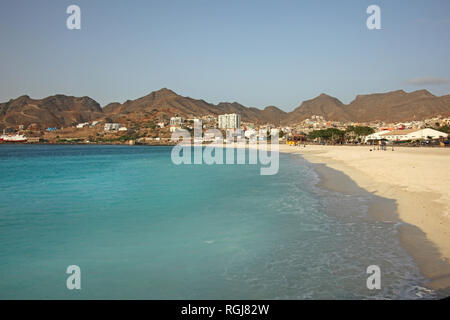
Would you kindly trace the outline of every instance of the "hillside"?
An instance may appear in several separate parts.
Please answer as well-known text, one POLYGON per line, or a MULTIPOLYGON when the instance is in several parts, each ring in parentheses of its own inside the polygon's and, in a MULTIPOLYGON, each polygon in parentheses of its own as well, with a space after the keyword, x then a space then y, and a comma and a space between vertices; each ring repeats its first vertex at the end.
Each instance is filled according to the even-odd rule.
POLYGON ((318 116, 322 116, 328 120, 338 121, 351 120, 345 109, 345 105, 339 100, 326 94, 322 94, 317 97, 313 99, 305 101, 297 108, 287 115, 282 121, 287 124, 297 123, 309 118, 314 115, 318 116))
POLYGON ((409 93, 401 90, 382 94, 358 95, 346 108, 348 115, 356 121, 363 121, 380 120, 388 122, 394 122, 410 120, 421 120, 438 115, 450 115, 450 96, 437 97, 425 90, 421 90, 409 93))
POLYGON ((350 104, 346 105, 341 102, 336 98, 323 94, 313 99, 304 102, 287 116, 283 122, 287 124, 297 123, 314 115, 323 116, 326 120, 343 121, 368 122, 373 121, 395 122, 415 120, 422 120, 439 115, 446 116, 450 116, 450 95, 437 97, 425 90, 420 90, 409 93, 401 90, 391 92, 362 95, 358 95, 350 104))
POLYGON ((208 114, 217 115, 227 113, 237 113, 241 115, 242 120, 257 123, 268 123, 289 125, 298 123, 314 115, 323 116, 326 120, 337 121, 346 121, 363 122, 376 121, 393 122, 413 120, 421 120, 439 115, 450 116, 450 95, 437 97, 425 90, 421 90, 408 93, 402 90, 390 92, 364 95, 358 95, 348 106, 336 98, 326 94, 322 94, 313 99, 302 102, 298 108, 288 113, 273 106, 268 107, 262 110, 254 107, 246 107, 236 102, 231 103, 223 102, 216 105, 204 101, 181 96, 168 89, 161 89, 137 100, 127 101, 123 104, 113 103, 104 108, 105 115, 117 120, 121 115, 137 119, 145 114, 167 119, 169 117, 177 114, 188 118, 208 114))
POLYGON ((249 121, 259 123, 263 123, 275 121, 279 121, 285 117, 286 113, 275 107, 268 107, 263 110, 255 108, 248 108, 236 102, 232 103, 224 102, 215 105, 205 101, 181 96, 168 89, 164 88, 163 89, 153 92, 141 98, 134 100, 128 100, 122 104, 118 103, 112 103, 107 105, 103 110, 105 117, 115 120, 118 120, 125 117, 129 119, 137 120, 146 117, 154 117, 162 120, 177 115, 187 118, 192 118, 196 116, 209 115, 218 115, 228 113, 240 113, 242 121, 249 121))
POLYGON ((223 102, 216 105, 202 100, 179 95, 168 89, 164 88, 134 100, 128 100, 123 103, 114 102, 107 105, 102 109, 96 101, 88 97, 76 97, 61 95, 52 96, 42 99, 33 99, 28 96, 22 96, 5 103, 0 103, 0 128, 34 124, 39 128, 71 126, 78 123, 96 120, 103 120, 120 122, 129 121, 139 122, 148 120, 167 121, 171 117, 177 115, 188 118, 205 115, 218 115, 226 113, 239 113, 243 121, 259 124, 267 123, 289 125, 298 123, 314 115, 323 116, 326 120, 363 122, 376 121, 393 122, 428 119, 438 115, 445 116, 450 116, 450 95, 438 97, 425 90, 420 90, 408 93, 402 90, 382 93, 359 95, 348 105, 344 104, 337 98, 322 94, 313 99, 302 102, 300 106, 288 113, 272 105, 263 109, 251 107, 246 107, 236 102, 223 102))
POLYGON ((76 97, 61 95, 56 95, 41 99, 33 99, 25 95, 4 103, 0 103, 0 127, 5 127, 23 125, 26 127, 33 124, 41 128, 70 126, 77 123, 90 121, 103 117, 103 112, 99 104, 94 100, 88 97, 76 97))

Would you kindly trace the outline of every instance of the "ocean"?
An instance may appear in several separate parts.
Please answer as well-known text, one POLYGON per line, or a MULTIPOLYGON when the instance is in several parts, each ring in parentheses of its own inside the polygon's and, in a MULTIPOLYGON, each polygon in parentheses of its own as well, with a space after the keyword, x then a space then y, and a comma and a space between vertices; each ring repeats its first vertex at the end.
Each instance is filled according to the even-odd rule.
POLYGON ((277 175, 262 176, 258 165, 174 165, 171 160, 171 147, 129 146, 0 145, 0 299, 420 299, 435 298, 439 294, 427 288, 427 282, 410 256, 400 245, 397 222, 381 222, 370 218, 367 211, 372 195, 363 193, 352 195, 324 190, 317 185, 319 178, 313 166, 297 155, 280 153, 280 167, 277 175), (68 290, 66 268, 75 264, 81 269, 81 290, 68 290), (381 290, 368 290, 366 283, 369 276, 366 271, 369 265, 378 265, 381 271, 381 290))

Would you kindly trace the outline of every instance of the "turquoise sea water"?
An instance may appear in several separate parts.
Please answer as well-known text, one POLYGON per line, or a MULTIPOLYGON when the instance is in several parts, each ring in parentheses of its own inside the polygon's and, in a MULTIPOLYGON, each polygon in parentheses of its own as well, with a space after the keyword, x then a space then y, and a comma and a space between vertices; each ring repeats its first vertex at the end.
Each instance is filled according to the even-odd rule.
POLYGON ((352 196, 321 190, 315 186, 318 180, 313 168, 298 155, 280 155, 280 170, 276 176, 261 176, 257 165, 173 165, 170 159, 170 147, 87 146, 50 146, 4 145, 0 147, 0 298, 49 299, 285 299, 435 298, 437 294, 426 289, 426 282, 411 258, 400 246, 395 224, 370 220, 367 216, 368 195, 352 196), (366 267, 375 264, 382 269, 382 290, 369 291, 366 286, 366 267), (70 265, 80 265, 82 289, 70 291, 66 287, 66 268, 70 265))

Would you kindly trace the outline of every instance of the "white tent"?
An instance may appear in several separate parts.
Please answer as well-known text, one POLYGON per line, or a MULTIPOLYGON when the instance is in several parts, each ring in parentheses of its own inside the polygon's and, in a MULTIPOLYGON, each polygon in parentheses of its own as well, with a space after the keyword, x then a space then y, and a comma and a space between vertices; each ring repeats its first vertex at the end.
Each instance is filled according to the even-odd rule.
POLYGON ((381 136, 387 133, 392 131, 389 130, 384 130, 372 134, 365 137, 365 143, 369 142, 367 141, 380 140, 384 138, 381 136))
POLYGON ((436 139, 443 138, 447 138, 449 134, 428 128, 424 129, 412 130, 400 130, 392 131, 382 134, 382 138, 384 138, 390 141, 398 141, 421 140, 436 139))

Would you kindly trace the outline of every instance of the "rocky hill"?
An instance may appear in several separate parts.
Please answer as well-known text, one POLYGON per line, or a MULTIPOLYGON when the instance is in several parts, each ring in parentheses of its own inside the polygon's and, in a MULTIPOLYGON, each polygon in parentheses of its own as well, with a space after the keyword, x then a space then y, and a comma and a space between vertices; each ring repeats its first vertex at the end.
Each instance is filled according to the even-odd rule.
POLYGON ((26 95, 13 99, 5 103, 0 103, 0 127, 13 127, 19 125, 23 125, 26 127, 34 123, 37 127, 43 128, 52 127, 65 127, 73 125, 77 123, 85 122, 95 120, 103 117, 103 111, 99 104, 94 100, 88 97, 76 97, 61 95, 56 95, 41 99, 33 99, 26 95))
POLYGON ((172 116, 179 115, 188 118, 205 115, 218 115, 228 113, 239 113, 243 121, 248 121, 260 123, 271 122, 280 122, 287 113, 275 107, 268 107, 263 110, 255 108, 248 108, 236 102, 231 103, 223 102, 216 105, 209 103, 205 101, 181 96, 168 89, 164 88, 163 89, 153 92, 141 98, 134 100, 128 100, 122 104, 118 103, 112 103, 107 105, 103 110, 104 114, 111 119, 117 120, 125 116, 136 119, 151 116, 161 119, 167 119, 172 116))
POLYGON ((450 95, 438 97, 425 90, 421 90, 408 93, 402 90, 392 92, 362 95, 358 95, 350 104, 346 105, 337 99, 324 94, 322 94, 314 99, 303 102, 300 106, 290 113, 284 121, 284 123, 296 123, 315 115, 323 116, 326 120, 365 122, 374 121, 395 122, 427 119, 439 115, 446 116, 450 116, 450 95))
POLYGON ((261 109, 250 107, 246 107, 236 102, 223 102, 216 105, 205 101, 179 95, 168 89, 164 88, 134 100, 129 100, 123 103, 114 102, 109 104, 102 109, 96 101, 88 97, 74 97, 62 95, 57 95, 38 100, 23 96, 5 103, 0 103, 0 128, 22 125, 34 124, 42 128, 51 127, 71 126, 77 123, 101 119, 112 121, 143 121, 144 119, 167 120, 172 116, 178 115, 187 118, 205 115, 218 115, 226 113, 239 113, 243 121, 253 122, 258 124, 267 123, 289 125, 295 124, 314 115, 323 116, 326 120, 365 122, 380 120, 386 122, 394 122, 427 119, 438 115, 445 116, 450 116, 450 95, 438 97, 425 90, 421 90, 408 93, 402 90, 383 93, 359 95, 348 105, 344 104, 336 98, 323 94, 313 99, 302 102, 300 106, 291 112, 285 112, 276 107, 271 106, 261 109))

